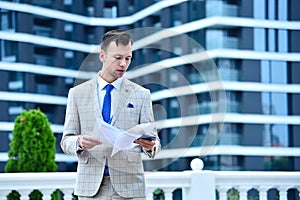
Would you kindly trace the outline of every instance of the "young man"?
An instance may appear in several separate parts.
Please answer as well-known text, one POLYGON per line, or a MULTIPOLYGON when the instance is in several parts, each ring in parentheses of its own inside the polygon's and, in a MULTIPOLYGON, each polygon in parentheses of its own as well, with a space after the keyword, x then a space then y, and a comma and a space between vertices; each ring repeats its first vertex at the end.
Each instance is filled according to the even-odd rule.
POLYGON ((130 36, 127 32, 120 30, 114 30, 108 32, 102 37, 100 59, 103 64, 101 69, 96 77, 69 90, 63 137, 61 141, 61 146, 64 152, 68 154, 74 154, 78 156, 77 176, 74 193, 80 199, 145 199, 145 188, 144 173, 141 156, 141 151, 145 152, 149 157, 153 158, 160 149, 160 142, 156 131, 153 132, 157 139, 151 140, 141 139, 135 140, 131 147, 120 151, 111 157, 112 147, 103 143, 98 139, 92 135, 96 122, 97 118, 105 121, 113 126, 123 130, 127 130, 141 123, 152 123, 154 120, 150 95, 150 91, 130 81, 123 76, 131 62, 132 54, 132 41, 130 36), (94 151, 95 147, 97 147, 97 151, 94 151))

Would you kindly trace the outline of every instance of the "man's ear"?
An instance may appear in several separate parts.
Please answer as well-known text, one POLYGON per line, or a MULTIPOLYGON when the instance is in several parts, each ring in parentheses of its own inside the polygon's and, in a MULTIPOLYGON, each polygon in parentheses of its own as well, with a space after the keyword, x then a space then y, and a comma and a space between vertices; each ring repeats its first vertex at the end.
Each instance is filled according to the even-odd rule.
POLYGON ((103 50, 101 50, 99 56, 100 61, 103 62, 105 61, 105 51, 103 50))

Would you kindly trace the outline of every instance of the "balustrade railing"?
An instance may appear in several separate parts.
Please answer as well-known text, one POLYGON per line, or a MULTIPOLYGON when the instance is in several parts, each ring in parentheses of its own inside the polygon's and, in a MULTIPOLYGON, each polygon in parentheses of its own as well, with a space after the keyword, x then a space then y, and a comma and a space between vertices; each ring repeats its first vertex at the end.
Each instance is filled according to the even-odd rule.
MULTIPOLYGON (((227 200, 230 189, 237 192, 235 199, 246 200, 251 199, 268 200, 268 191, 276 189, 279 200, 299 200, 300 182, 300 172, 268 172, 224 171, 208 171, 192 170, 194 171, 172 172, 146 172, 146 182, 147 200, 153 199, 153 191, 158 188, 162 189, 166 200, 172 200, 173 192, 177 189, 182 189, 182 200, 217 200, 227 200), (252 197, 248 195, 250 190, 257 192, 257 197, 252 197), (292 189, 294 193, 293 197, 288 198, 288 191, 292 189)), ((76 174, 75 172, 58 172, 56 173, 4 173, 0 174, 0 200, 6 200, 9 193, 13 190, 18 191, 21 196, 21 200, 25 200, 29 199, 28 195, 36 188, 42 192, 44 200, 50 200, 53 192, 58 188, 63 194, 63 199, 67 200, 71 200, 73 191, 76 174)), ((274 200, 269 197, 269 199, 274 200)))
POLYGON ((230 171, 217 171, 219 172, 214 172, 215 176, 215 187, 219 194, 219 200, 227 200, 228 190, 235 189, 238 193, 239 199, 242 200, 253 199, 266 200, 270 199, 271 200, 275 199, 282 200, 288 200, 288 190, 294 190, 294 192, 289 199, 294 200, 299 200, 300 182, 300 172, 268 172, 240 171, 236 172, 230 171), (268 192, 272 190, 277 191, 278 195, 274 197, 270 196, 268 199, 268 192), (258 198, 250 197, 249 193, 251 190, 258 194, 258 198))

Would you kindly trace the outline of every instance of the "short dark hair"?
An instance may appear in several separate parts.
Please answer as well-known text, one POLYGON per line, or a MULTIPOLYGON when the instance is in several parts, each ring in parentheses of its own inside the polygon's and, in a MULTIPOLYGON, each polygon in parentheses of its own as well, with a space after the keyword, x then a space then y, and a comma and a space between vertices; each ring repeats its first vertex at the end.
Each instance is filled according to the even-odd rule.
POLYGON ((102 38, 101 41, 101 50, 102 50, 106 51, 109 44, 114 40, 117 46, 120 44, 125 45, 125 46, 129 44, 129 42, 132 46, 133 42, 130 35, 125 31, 124 30, 116 29, 117 30, 112 30, 105 33, 102 38))

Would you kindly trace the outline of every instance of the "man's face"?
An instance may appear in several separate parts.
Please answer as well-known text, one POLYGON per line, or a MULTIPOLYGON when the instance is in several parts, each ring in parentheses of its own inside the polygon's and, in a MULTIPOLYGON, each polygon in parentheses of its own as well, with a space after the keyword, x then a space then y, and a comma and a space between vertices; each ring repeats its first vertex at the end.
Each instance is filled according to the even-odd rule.
POLYGON ((100 55, 100 59, 103 64, 102 69, 100 74, 103 79, 110 83, 114 81, 118 78, 122 77, 124 73, 125 73, 131 62, 132 54, 132 47, 130 43, 129 44, 125 46, 121 44, 117 46, 115 42, 113 40, 108 46, 106 51, 102 50, 101 49, 100 55))

